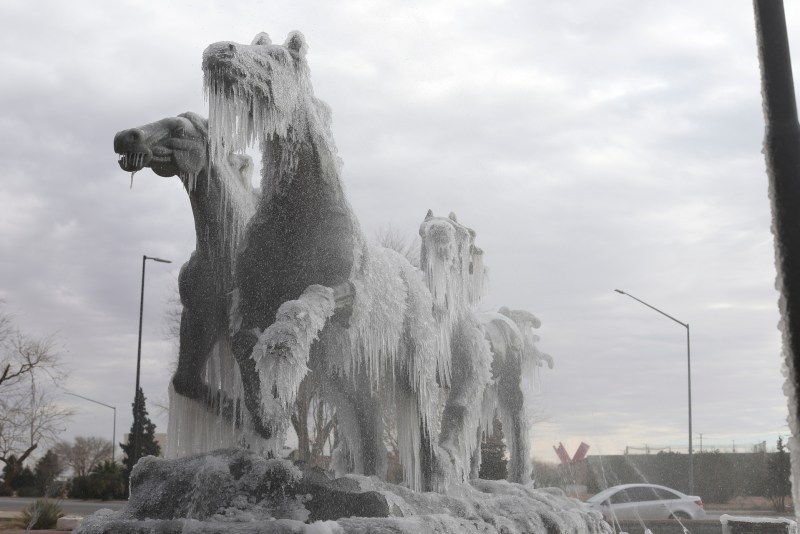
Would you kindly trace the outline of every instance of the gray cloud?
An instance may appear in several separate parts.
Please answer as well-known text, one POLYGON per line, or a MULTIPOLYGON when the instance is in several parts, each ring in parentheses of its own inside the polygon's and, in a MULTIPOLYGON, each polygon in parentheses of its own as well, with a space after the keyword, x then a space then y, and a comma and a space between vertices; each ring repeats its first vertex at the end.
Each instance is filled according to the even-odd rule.
MULTIPOLYGON (((486 309, 504 305, 529 309, 542 318, 541 348, 554 356, 557 368, 540 373, 549 420, 536 428, 536 457, 555 461, 549 447, 560 440, 573 450, 582 438, 603 452, 619 452, 626 445, 685 445, 685 330, 613 290, 617 286, 692 324, 695 431, 724 440, 771 441, 786 431, 769 211, 761 143, 763 127, 752 15, 749 4, 678 2, 659 4, 636 2, 412 2, 402 5, 365 2, 276 2, 267 9, 257 2, 86 2, 0 6, 0 101, 0 159, 4 164, 0 206, 0 293, 26 329, 59 335, 73 373, 69 388, 118 407, 118 430, 130 427, 142 253, 174 259, 172 266, 148 264, 143 379, 149 399, 164 396, 174 347, 162 335, 163 316, 180 266, 194 247, 191 213, 180 183, 142 171, 133 181, 118 169, 110 144, 116 131, 190 110, 205 113, 199 60, 206 45, 217 40, 246 41, 266 29, 279 42, 293 28, 306 33, 316 94, 331 105, 348 195, 367 235, 388 222, 413 237, 426 211, 456 212, 462 222, 476 229, 493 277, 486 309)), ((107 434, 103 411, 76 419, 72 434, 107 434)), ((800 26, 800 16, 787 7, 790 27, 800 26)))

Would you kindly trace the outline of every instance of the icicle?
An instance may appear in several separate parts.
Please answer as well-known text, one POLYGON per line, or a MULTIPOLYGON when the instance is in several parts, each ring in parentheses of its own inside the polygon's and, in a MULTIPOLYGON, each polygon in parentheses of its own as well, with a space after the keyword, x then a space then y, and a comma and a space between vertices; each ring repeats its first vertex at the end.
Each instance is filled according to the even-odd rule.
POLYGON ((397 390, 396 399, 396 405, 397 415, 396 419, 398 439, 399 458, 403 469, 404 479, 411 489, 417 491, 421 490, 422 477, 420 453, 421 449, 421 423, 415 400, 404 388, 397 390))
POLYGON ((278 310, 275 322, 262 333, 252 352, 252 356, 261 381, 262 399, 271 399, 275 393, 277 400, 287 406, 292 405, 301 382, 308 370, 307 366, 311 345, 318 336, 328 319, 333 314, 335 306, 332 289, 317 285, 311 285, 297 300, 285 302, 278 310))
POLYGON ((471 459, 479 442, 476 438, 476 432, 481 424, 483 397, 483 393, 492 383, 491 367, 492 355, 490 347, 484 335, 484 331, 476 316, 469 314, 460 321, 453 335, 453 351, 454 367, 458 368, 458 380, 454 379, 447 405, 463 408, 463 424, 460 435, 442 435, 443 447, 455 451, 462 464, 458 465, 461 482, 470 472, 471 459))
POLYGON ((131 178, 130 185, 129 189, 132 189, 133 184, 133 180, 134 176, 138 171, 135 171, 131 172, 131 178))
MULTIPOLYGON (((209 104, 209 124, 211 157, 217 160, 227 152, 242 152, 257 142, 264 143, 273 136, 286 137, 290 133, 298 138, 312 135, 330 151, 336 153, 330 128, 330 109, 313 96, 308 67, 305 61, 297 62, 284 47, 276 45, 236 45, 236 53, 231 56, 229 43, 220 46, 212 45, 205 51, 203 60, 205 93, 209 104), (242 83, 230 82, 228 76, 230 69, 249 73, 242 83)), ((297 161, 286 161, 293 166, 297 161)))
MULTIPOLYGON (((244 438, 244 429, 235 427, 235 412, 232 419, 226 419, 222 413, 223 407, 220 402, 216 414, 210 411, 208 402, 213 399, 205 399, 205 403, 189 399, 175 393, 170 385, 170 405, 168 426, 167 457, 172 458, 234 446, 241 444, 244 438)), ((231 355, 224 355, 218 346, 208 361, 204 378, 209 388, 209 396, 218 398, 229 399, 235 404, 243 400, 243 391, 236 367, 233 363, 231 355), (230 370, 236 377, 228 376, 230 370)))
POLYGON ((435 217, 430 213, 420 227, 422 254, 422 268, 432 295, 439 317, 446 325, 442 331, 446 333, 452 330, 459 318, 477 305, 482 297, 486 288, 486 273, 482 258, 483 252, 474 245, 475 232, 455 221, 454 214, 447 218, 435 217))

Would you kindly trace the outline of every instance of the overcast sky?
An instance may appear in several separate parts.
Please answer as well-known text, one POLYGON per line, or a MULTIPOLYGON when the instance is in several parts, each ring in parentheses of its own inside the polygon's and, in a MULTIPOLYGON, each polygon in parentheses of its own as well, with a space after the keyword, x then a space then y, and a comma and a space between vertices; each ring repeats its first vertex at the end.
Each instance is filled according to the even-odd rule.
MULTIPOLYGON (((221 39, 247 43, 262 30, 279 43, 295 28, 306 35, 315 94, 330 105, 348 198, 368 236, 388 224, 412 239, 429 207, 439 216, 455 211, 461 222, 476 229, 492 282, 484 310, 505 306, 530 310, 542 320, 540 349, 554 356, 555 369, 541 371, 543 422, 534 428, 534 457, 556 462, 552 447, 562 440, 571 454, 585 440, 593 453, 621 453, 626 446, 687 447, 686 329, 614 290, 620 288, 691 325, 694 446, 744 447, 788 433, 782 383, 773 247, 762 144, 763 124, 752 7, 748 0, 644 2, 632 0, 550 2, 523 0, 407 1, 167 1, 0 2, 0 295, 20 327, 35 335, 54 335, 71 376, 64 388, 117 407, 117 437, 130 428, 134 386, 142 254, 172 259, 172 265, 147 262, 141 382, 149 401, 164 401, 176 345, 165 334, 165 315, 175 294, 178 271, 195 247, 189 202, 177 178, 165 179, 145 169, 133 180, 118 167, 111 143, 115 132, 190 110, 207 115, 200 64, 204 47, 221 39)), ((111 435, 112 411, 65 395, 61 400, 79 411, 63 436, 111 435)), ((800 4, 787 1, 789 36, 800 26, 800 4)), ((166 431, 166 418, 150 405, 159 431, 166 431)))

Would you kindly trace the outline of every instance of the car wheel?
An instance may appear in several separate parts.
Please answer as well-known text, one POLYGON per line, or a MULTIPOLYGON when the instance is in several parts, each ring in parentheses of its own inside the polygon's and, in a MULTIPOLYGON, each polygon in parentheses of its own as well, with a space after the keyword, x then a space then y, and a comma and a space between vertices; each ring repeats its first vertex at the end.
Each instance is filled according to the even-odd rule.
POLYGON ((690 515, 686 513, 681 511, 678 511, 673 513, 670 517, 670 519, 679 520, 685 520, 692 519, 690 515))

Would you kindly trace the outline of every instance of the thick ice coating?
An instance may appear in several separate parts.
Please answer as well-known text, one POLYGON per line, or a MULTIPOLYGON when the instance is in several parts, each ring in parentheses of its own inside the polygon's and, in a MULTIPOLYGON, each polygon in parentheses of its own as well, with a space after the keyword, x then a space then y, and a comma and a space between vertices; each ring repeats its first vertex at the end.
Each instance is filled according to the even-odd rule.
POLYGON ((326 384, 341 423, 353 430, 343 435, 352 465, 367 474, 375 474, 385 465, 380 409, 368 409, 389 401, 404 406, 398 419, 405 430, 400 445, 406 478, 412 488, 432 487, 431 472, 421 467, 434 464, 440 397, 437 375, 446 372, 450 357, 438 347, 437 324, 432 314, 430 294, 419 273, 401 255, 367 244, 344 194, 327 106, 313 96, 302 33, 292 32, 283 46, 275 45, 262 33, 249 46, 226 42, 211 45, 204 54, 203 66, 210 105, 211 159, 229 149, 239 150, 257 141, 263 154, 262 197, 236 257, 236 276, 239 299, 234 315, 241 320, 232 346, 243 373, 253 371, 259 375, 259 387, 248 391, 250 416, 270 436, 275 422, 265 421, 260 409, 274 398, 286 403, 305 377, 303 366, 269 363, 290 357, 297 362, 308 361, 314 379, 326 384), (321 331, 316 322, 297 324, 298 333, 272 326, 283 303, 297 300, 312 284, 328 288, 341 297, 334 303, 335 312, 321 331))

